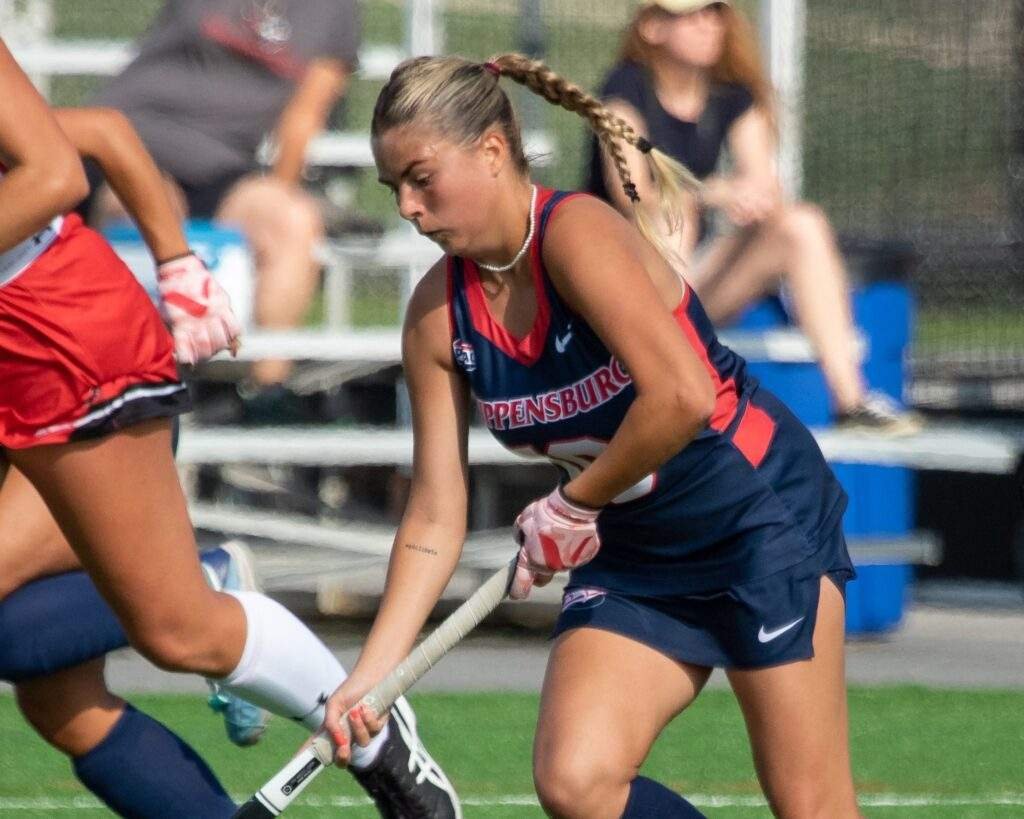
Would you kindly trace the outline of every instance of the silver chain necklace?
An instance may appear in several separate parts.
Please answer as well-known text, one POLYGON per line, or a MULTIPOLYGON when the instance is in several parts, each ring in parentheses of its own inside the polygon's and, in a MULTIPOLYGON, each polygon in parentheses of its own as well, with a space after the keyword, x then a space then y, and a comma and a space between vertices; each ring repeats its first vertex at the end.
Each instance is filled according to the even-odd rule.
POLYGON ((481 262, 477 262, 478 266, 488 271, 498 273, 507 271, 513 268, 521 259, 528 249, 533 239, 535 227, 535 209, 538 192, 537 185, 532 185, 532 191, 528 225, 528 232, 525 241, 513 259, 507 265, 492 265, 481 262))

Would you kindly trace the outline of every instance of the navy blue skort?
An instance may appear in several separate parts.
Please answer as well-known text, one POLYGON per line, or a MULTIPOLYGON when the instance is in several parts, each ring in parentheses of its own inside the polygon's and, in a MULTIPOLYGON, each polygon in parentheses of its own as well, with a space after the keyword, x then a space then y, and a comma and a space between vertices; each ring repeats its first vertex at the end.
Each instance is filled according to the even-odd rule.
POLYGON ((610 631, 643 643, 677 661, 701 666, 740 669, 766 667, 811 658, 821 578, 824 574, 845 594, 845 584, 856 576, 841 527, 836 527, 815 553, 800 562, 768 576, 719 590, 682 596, 649 598, 612 592, 593 586, 570 586, 565 589, 561 614, 556 623, 553 637, 576 628, 588 627, 610 631))

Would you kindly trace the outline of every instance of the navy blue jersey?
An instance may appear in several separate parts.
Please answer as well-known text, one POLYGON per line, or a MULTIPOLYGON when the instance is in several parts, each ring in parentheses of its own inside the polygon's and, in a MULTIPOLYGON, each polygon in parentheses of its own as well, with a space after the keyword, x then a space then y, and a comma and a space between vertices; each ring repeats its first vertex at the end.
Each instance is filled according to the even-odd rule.
MULTIPOLYGON (((716 406, 706 429, 661 467, 615 499, 597 519, 603 547, 593 561, 573 572, 572 582, 637 595, 666 596, 712 589, 769 574, 811 555, 836 526, 846 500, 808 431, 746 372, 745 361, 719 342, 695 294, 688 288, 673 314, 685 339, 703 362, 716 388, 716 406)), ((454 361, 471 386, 483 422, 503 445, 527 458, 551 460, 568 480, 592 462, 615 434, 636 394, 630 376, 592 329, 562 301, 544 269, 541 250, 548 221, 555 208, 576 194, 540 189, 536 234, 530 253, 537 304, 535 323, 525 338, 515 338, 490 314, 476 265, 470 259, 448 258, 448 297, 454 361)))

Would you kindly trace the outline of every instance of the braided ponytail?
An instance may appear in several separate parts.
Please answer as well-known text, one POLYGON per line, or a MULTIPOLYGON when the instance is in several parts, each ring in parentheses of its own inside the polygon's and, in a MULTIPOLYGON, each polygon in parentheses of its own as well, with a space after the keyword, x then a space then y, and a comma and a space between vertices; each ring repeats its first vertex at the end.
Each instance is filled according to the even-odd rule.
POLYGON ((516 53, 508 53, 493 58, 485 65, 499 69, 501 74, 526 87, 548 101, 584 118, 615 165, 624 192, 633 207, 637 224, 643 234, 664 252, 668 252, 653 225, 648 210, 638 207, 640 200, 623 151, 623 142, 631 145, 644 155, 658 191, 658 203, 661 214, 671 231, 679 229, 683 221, 681 205, 684 193, 699 194, 704 187, 688 168, 655 147, 625 121, 614 114, 598 99, 556 73, 544 63, 516 53))
POLYGON ((584 118, 614 163, 624 191, 633 205, 636 221, 642 233, 669 258, 673 255, 661 240, 647 209, 638 207, 640 201, 624 152, 626 143, 643 153, 659 193, 659 211, 671 231, 682 225, 683 192, 700 192, 703 186, 686 167, 660 151, 602 103, 540 62, 516 53, 508 53, 481 64, 456 56, 411 58, 397 66, 377 98, 370 131, 373 139, 389 129, 415 121, 431 126, 457 142, 469 143, 497 124, 507 137, 513 160, 524 175, 529 171, 519 124, 507 95, 500 87, 500 76, 505 76, 555 104, 584 118))

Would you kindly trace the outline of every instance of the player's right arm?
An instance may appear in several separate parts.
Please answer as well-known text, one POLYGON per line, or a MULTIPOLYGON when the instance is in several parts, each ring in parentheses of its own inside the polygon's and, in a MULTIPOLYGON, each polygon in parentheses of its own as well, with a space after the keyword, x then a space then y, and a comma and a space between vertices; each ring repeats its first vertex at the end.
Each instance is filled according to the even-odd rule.
POLYGON ((162 175, 128 118, 119 111, 109 108, 66 108, 53 111, 58 122, 80 155, 96 161, 112 189, 136 223, 155 259, 159 261, 185 255, 189 249, 179 218, 169 198, 162 175))
POLYGON ((0 180, 0 252, 7 250, 36 233, 55 217, 72 209, 88 193, 88 185, 80 159, 56 122, 48 106, 18 65, 4 43, 0 41, 0 162, 7 168, 0 180))
POLYGON ((228 296, 213 279, 200 259, 190 252, 179 218, 172 204, 160 172, 129 120, 120 112, 107 108, 72 108, 55 111, 57 121, 79 154, 93 159, 100 165, 108 182, 138 226, 158 266, 158 281, 164 309, 170 322, 177 360, 192 365, 230 346, 233 350, 241 328, 231 310, 228 296))
POLYGON ((346 89, 351 73, 348 67, 339 60, 320 58, 312 62, 283 111, 274 129, 278 150, 272 171, 274 176, 289 185, 300 185, 309 143, 324 128, 333 106, 346 89))
MULTIPOLYGON (((448 313, 446 272, 443 259, 422 279, 409 303, 403 335, 403 363, 411 402, 414 443, 412 486, 406 508, 394 541, 384 591, 376 619, 352 673, 327 704, 325 723, 340 749, 339 762, 347 762, 348 750, 342 743, 344 735, 340 727, 346 711, 405 658, 456 567, 466 532, 468 485, 468 447, 469 390, 452 361, 448 313)), ((356 741, 360 740, 361 726, 354 726, 356 741)))

